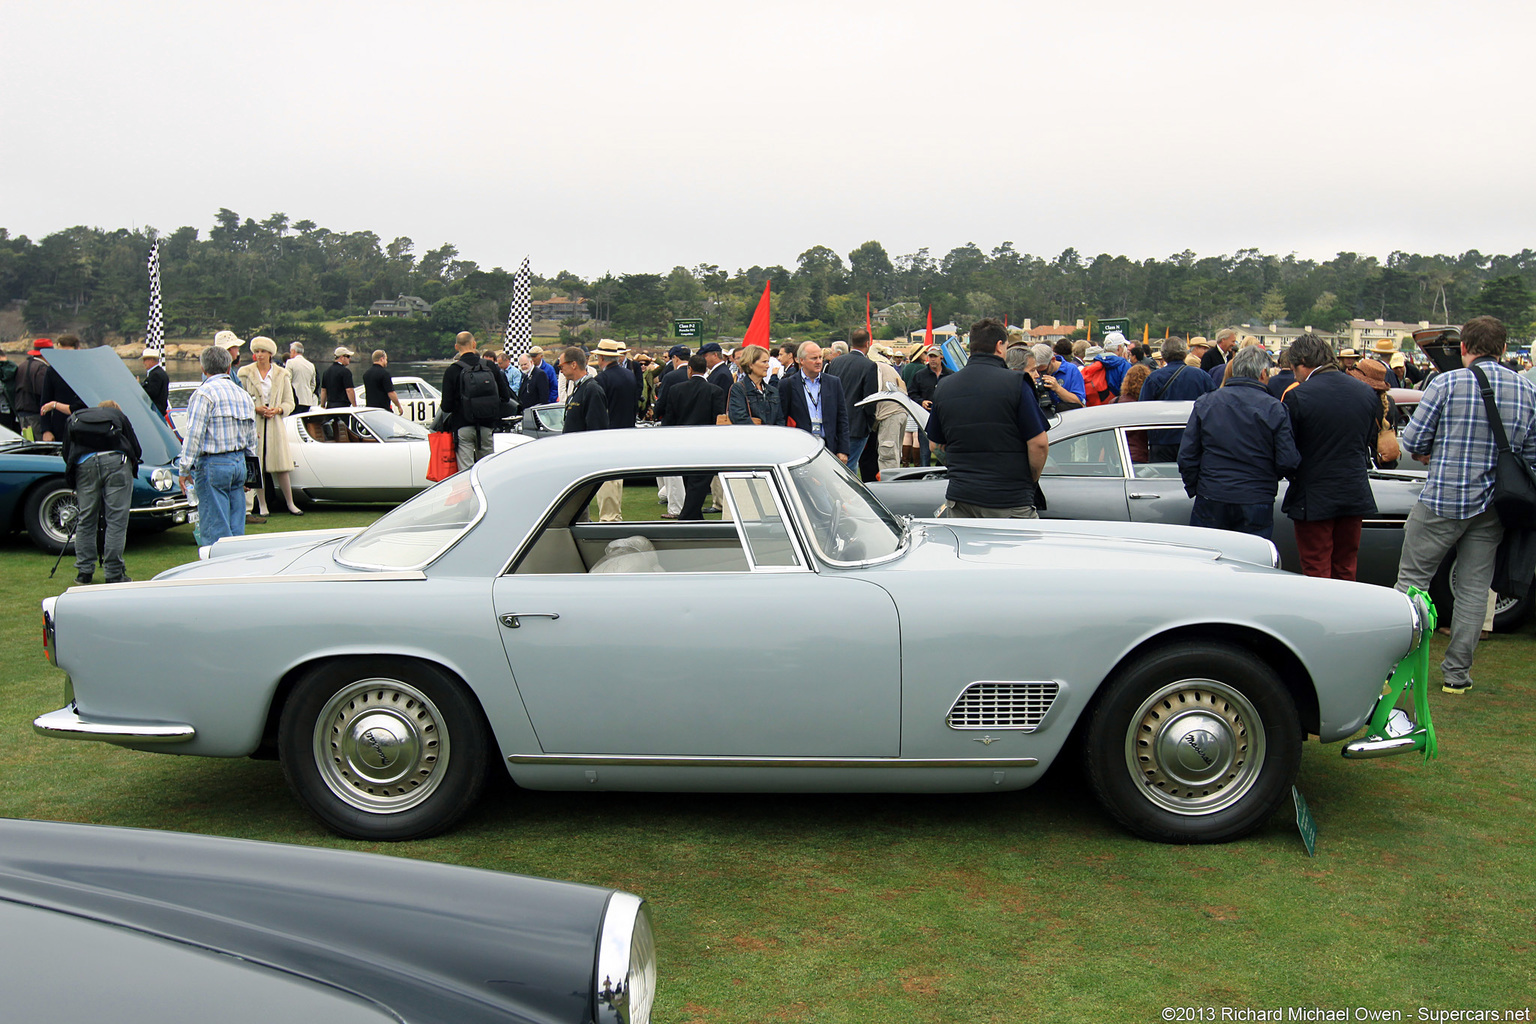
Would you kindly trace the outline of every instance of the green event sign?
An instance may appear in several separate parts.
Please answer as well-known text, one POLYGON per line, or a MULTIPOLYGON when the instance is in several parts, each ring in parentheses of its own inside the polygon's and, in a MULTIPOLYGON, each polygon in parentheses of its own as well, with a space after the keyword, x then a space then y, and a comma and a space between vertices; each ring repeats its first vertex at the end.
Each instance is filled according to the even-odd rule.
POLYGON ((1307 804, 1297 788, 1293 784, 1292 789, 1293 800, 1295 805, 1297 826, 1306 849, 1310 857, 1315 857, 1316 842, 1318 828, 1307 804))
POLYGON ((1125 338, 1130 339, 1130 322, 1128 318, 1098 319, 1098 334, 1101 338, 1115 331, 1119 331, 1125 338))
POLYGON ((674 319, 672 323, 673 329, 673 336, 677 338, 698 338, 702 336, 704 320, 700 319, 674 319))

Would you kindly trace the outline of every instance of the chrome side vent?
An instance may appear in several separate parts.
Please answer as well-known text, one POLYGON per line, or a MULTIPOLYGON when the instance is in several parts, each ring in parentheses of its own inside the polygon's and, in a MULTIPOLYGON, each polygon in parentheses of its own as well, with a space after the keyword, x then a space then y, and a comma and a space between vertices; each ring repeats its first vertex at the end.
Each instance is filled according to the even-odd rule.
POLYGON ((1032 731, 1038 727, 1057 697, 1060 689, 1059 684, 1053 681, 1008 682, 988 681, 971 683, 956 699, 947 717, 947 724, 954 729, 1012 729, 1032 731))

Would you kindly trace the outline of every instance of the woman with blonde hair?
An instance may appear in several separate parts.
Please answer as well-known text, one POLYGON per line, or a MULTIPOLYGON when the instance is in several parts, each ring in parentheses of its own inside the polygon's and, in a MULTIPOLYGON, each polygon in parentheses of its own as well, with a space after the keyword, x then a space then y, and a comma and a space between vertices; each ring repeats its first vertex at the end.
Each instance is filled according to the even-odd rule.
POLYGON ((780 406, 777 382, 768 380, 769 352, 756 344, 739 348, 734 358, 740 374, 729 390, 727 408, 730 424, 745 424, 784 425, 784 416, 780 406))
MULTIPOLYGON (((262 336, 252 339, 250 345, 253 355, 253 362, 240 368, 238 377, 255 403, 257 451, 263 474, 271 473, 279 488, 292 515, 303 515, 293 500, 289 474, 295 464, 289 454, 285 418, 295 409, 295 396, 289 371, 272 363, 277 349, 272 339, 262 336)), ((257 514, 263 517, 269 514, 264 483, 255 490, 257 514)))

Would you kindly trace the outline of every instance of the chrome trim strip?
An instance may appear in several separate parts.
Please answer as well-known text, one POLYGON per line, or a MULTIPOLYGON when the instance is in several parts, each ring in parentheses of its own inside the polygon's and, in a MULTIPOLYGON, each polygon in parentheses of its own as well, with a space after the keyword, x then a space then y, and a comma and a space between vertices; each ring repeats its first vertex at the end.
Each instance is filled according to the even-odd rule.
POLYGON ((338 548, 333 557, 338 564, 358 569, 384 571, 402 571, 423 569, 441 557, 472 532, 486 514, 488 503, 478 478, 479 474, 477 467, 472 467, 469 472, 470 485, 477 498, 478 505, 475 516, 452 538, 435 552, 417 563, 407 566, 385 566, 372 563, 349 562, 342 557, 347 547, 367 530, 361 531, 350 538, 338 548))
MULTIPOLYGON (((363 582, 422 581, 428 579, 422 570, 401 571, 381 571, 346 573, 211 577, 156 579, 113 584, 110 591, 98 586, 87 588, 92 592, 113 592, 124 589, 148 589, 215 584, 245 584, 287 582, 363 582)), ((88 589, 71 587, 71 591, 88 589)))
POLYGON ((809 757, 681 755, 660 756, 650 755, 514 754, 506 758, 511 764, 631 767, 707 767, 843 768, 1023 768, 1037 766, 1038 758, 911 758, 889 757, 809 757))
POLYGON ((152 518, 168 514, 190 510, 191 504, 189 500, 184 497, 178 501, 163 505, 135 507, 129 510, 130 519, 135 517, 146 518, 152 518))
POLYGON ((88 740, 119 743, 178 743, 195 739, 195 728, 189 724, 111 723, 92 722, 81 718, 71 705, 37 717, 32 724, 38 734, 53 738, 88 740))

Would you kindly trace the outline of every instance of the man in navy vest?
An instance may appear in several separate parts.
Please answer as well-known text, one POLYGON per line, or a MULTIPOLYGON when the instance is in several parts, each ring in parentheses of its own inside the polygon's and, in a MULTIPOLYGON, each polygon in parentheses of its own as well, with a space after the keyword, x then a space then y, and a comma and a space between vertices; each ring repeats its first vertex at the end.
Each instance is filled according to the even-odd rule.
POLYGON ((998 320, 986 318, 973 325, 970 332, 970 359, 964 368, 938 382, 927 429, 931 442, 945 450, 949 482, 941 518, 1037 518, 1035 482, 1045 466, 1048 450, 1047 426, 1027 376, 1006 368, 1004 357, 1008 331, 998 320))

